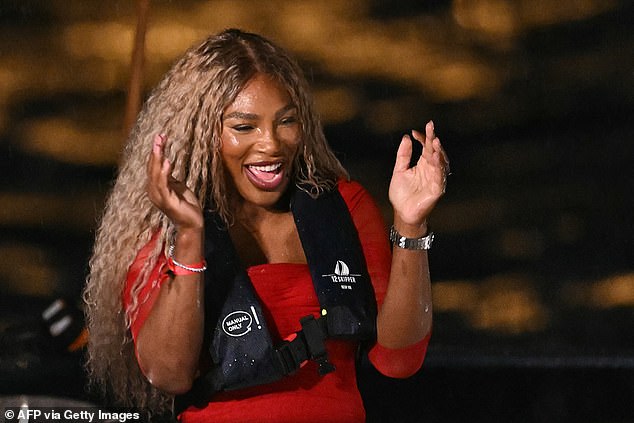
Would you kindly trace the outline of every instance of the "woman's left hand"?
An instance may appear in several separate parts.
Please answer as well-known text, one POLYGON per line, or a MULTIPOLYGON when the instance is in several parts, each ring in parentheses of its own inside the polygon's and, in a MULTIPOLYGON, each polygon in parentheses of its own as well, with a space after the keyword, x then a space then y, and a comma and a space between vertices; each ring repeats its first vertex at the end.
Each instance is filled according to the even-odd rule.
POLYGON ((449 161, 446 154, 434 132, 434 125, 431 120, 425 127, 425 135, 417 131, 412 131, 414 139, 423 144, 423 151, 417 162, 413 167, 409 167, 412 155, 412 138, 408 135, 404 135, 397 152, 395 164, 389 190, 389 199, 394 209, 395 219, 399 219, 402 223, 413 226, 419 226, 423 225, 437 202, 444 193, 446 186, 446 177, 449 173, 449 161))

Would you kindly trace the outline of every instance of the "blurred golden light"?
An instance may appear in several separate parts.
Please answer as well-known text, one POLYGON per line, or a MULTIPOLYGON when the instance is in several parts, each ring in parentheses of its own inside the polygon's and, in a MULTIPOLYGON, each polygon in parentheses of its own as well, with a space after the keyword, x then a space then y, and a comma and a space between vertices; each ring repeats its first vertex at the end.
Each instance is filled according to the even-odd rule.
POLYGON ((480 288, 480 298, 470 317, 472 325, 477 328, 512 334, 537 331, 545 328, 549 318, 547 310, 541 301, 534 287, 534 283, 520 275, 501 275, 485 281, 480 288))
POLYGON ((375 22, 359 13, 350 23, 350 17, 333 14, 316 7, 309 14, 303 9, 307 6, 302 4, 302 13, 290 14, 281 23, 281 30, 289 46, 312 60, 316 61, 334 74, 373 76, 411 85, 429 93, 438 101, 450 101, 486 97, 500 87, 504 79, 494 68, 463 53, 456 44, 451 50, 443 48, 450 42, 437 32, 429 30, 434 26, 423 24, 420 15, 391 22, 375 22))
POLYGON ((563 298, 573 305, 591 308, 605 309, 621 307, 634 307, 634 273, 627 273, 609 277, 599 281, 587 284, 571 283, 565 286, 562 290, 562 294, 563 298))
POLYGON ((610 10, 618 6, 618 0, 560 0, 556 1, 546 0, 454 0, 452 4, 452 14, 457 23, 464 28, 491 36, 491 41, 503 41, 531 28, 578 20, 587 19, 610 10))
POLYGON ((6 67, 6 63, 2 63, 4 64, 0 64, 0 106, 5 104, 10 97, 11 87, 15 85, 17 81, 16 75, 15 71, 6 67))
POLYGON ((433 294, 433 307, 435 311, 444 312, 460 312, 466 314, 471 313, 477 303, 479 295, 479 290, 477 285, 472 282, 464 281, 444 281, 432 284, 433 294))
POLYGON ((8 125, 7 107, 31 101, 35 99, 48 99, 60 93, 75 93, 83 91, 94 93, 99 93, 122 89, 127 79, 127 63, 120 63, 98 59, 88 59, 77 62, 69 59, 61 66, 58 58, 47 56, 43 57, 26 55, 24 57, 7 59, 0 66, 0 132, 2 128, 2 122, 8 125))
POLYGON ((428 87, 437 97, 446 101, 456 101, 476 97, 486 97, 498 89, 501 79, 493 69, 483 64, 473 61, 464 60, 450 62, 430 71, 430 80, 434 82, 428 87))
MULTIPOLYGON (((361 0, 346 2, 289 2, 274 0, 270 2, 219 0, 212 4, 206 2, 183 8, 158 6, 152 9, 146 41, 146 88, 153 86, 173 61, 198 39, 223 28, 232 26, 263 33, 275 39, 308 61, 345 77, 376 77, 408 86, 422 91, 437 101, 451 101, 487 96, 504 82, 491 67, 468 56, 459 47, 447 48, 450 42, 448 33, 431 29, 444 27, 439 18, 422 15, 382 22, 368 16, 369 2, 361 0), (267 23, 275 16, 276 25, 267 23)), ((28 50, 23 54, 4 57, 0 69, 0 133, 7 132, 7 106, 39 96, 81 91, 100 92, 122 91, 127 86, 135 26, 133 7, 123 12, 106 14, 104 20, 81 21, 78 12, 53 38, 44 40, 38 33, 30 44, 35 46, 44 43, 50 47, 50 54, 44 56, 36 50, 28 50)), ((71 123, 55 124, 41 122, 26 130, 26 149, 67 161, 89 163, 112 163, 115 155, 110 150, 103 154, 102 140, 111 136, 101 133, 93 135, 71 123), (57 142, 63 139, 92 138, 92 146, 70 147, 71 143, 57 142)), ((360 105, 353 93, 336 88, 316 94, 326 123, 347 121, 360 114, 360 105)), ((405 121, 397 103, 375 105, 386 113, 371 121, 374 129, 389 131, 411 124, 405 121)), ((120 145, 118 138, 108 142, 114 149, 120 145)))
POLYGON ((493 35, 501 37, 507 37, 514 34, 518 28, 518 19, 514 7, 510 4, 508 0, 481 0, 477 1, 465 0, 454 0, 452 7, 452 12, 454 17, 458 24, 468 29, 484 32, 493 35))
POLYGON ((65 28, 63 34, 62 38, 65 49, 68 54, 77 58, 98 58, 106 60, 113 60, 129 62, 131 54, 135 29, 132 24, 126 24, 118 22, 85 22, 71 25, 65 28))
POLYGON ((532 281, 523 275, 498 275, 478 283, 463 281, 442 281, 432 284, 434 309, 438 312, 455 312, 462 315, 469 324, 476 329, 507 334, 514 334, 538 331, 545 328, 549 320, 549 313, 546 307, 540 299, 532 281))
POLYGON ((88 165, 105 166, 116 164, 118 159, 121 146, 121 134, 115 130, 97 130, 93 128, 83 128, 68 119, 60 118, 46 118, 41 120, 28 121, 20 125, 17 136, 23 149, 28 152, 42 155, 46 155, 63 162, 88 165))
POLYGON ((442 56, 430 49, 429 45, 420 39, 406 39, 399 37, 398 30, 385 34, 380 31, 351 33, 334 43, 330 43, 321 54, 321 59, 330 70, 335 73, 381 77, 418 87, 430 93, 438 101, 454 101, 489 96, 504 81, 494 69, 467 57, 442 56))
POLYGON ((630 307, 634 306, 634 273, 631 274, 617 275, 595 283, 590 292, 590 304, 599 308, 608 308, 629 306, 630 307))
POLYGON ((32 246, 24 245, 0 245, 0 254, 3 258, 0 262, 0 271, 3 276, 0 291, 4 294, 40 297, 49 297, 53 295, 60 282, 60 278, 47 255, 46 251, 32 246))
POLYGON ((148 30, 146 44, 146 55, 153 60, 171 61, 180 56, 197 40, 203 38, 208 32, 201 30, 197 30, 191 27, 176 23, 162 23, 151 26, 148 30))
POLYGON ((343 122, 352 119, 358 112, 358 100, 352 90, 342 87, 334 87, 332 88, 326 88, 316 89, 313 91, 317 108, 323 122, 329 124, 343 122))
POLYGON ((71 196, 67 196, 56 194, 44 194, 0 192, 0 203, 4 205, 0 210, 0 225, 5 226, 40 228, 38 227, 55 227, 73 231, 86 231, 92 229, 96 223, 97 210, 101 209, 103 199, 102 195, 92 191, 78 193, 71 196))
POLYGON ((28 79, 32 72, 30 67, 27 67, 24 61, 9 57, 3 57, 0 63, 0 134, 4 133, 6 127, 9 123, 7 113, 7 108, 20 97, 16 94, 23 90, 28 83, 28 79))

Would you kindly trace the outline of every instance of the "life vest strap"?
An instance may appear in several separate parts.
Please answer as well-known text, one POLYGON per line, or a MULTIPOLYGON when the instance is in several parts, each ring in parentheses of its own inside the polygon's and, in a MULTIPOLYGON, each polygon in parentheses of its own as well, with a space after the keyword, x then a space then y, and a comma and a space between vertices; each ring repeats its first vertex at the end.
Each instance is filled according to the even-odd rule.
POLYGON ((310 315, 300 319, 302 328, 291 341, 286 341, 275 349, 277 357, 280 363, 284 375, 289 375, 294 373, 300 368, 302 363, 307 360, 312 360, 318 363, 318 372, 322 376, 335 370, 335 366, 330 363, 328 359, 328 353, 324 342, 327 337, 326 322, 324 317, 316 318, 310 315))

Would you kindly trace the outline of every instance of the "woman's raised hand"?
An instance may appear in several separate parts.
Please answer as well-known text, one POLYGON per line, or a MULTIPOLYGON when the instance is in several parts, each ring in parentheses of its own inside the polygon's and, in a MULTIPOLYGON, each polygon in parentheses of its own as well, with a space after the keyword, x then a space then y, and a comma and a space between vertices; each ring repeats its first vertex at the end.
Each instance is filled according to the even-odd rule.
POLYGON ((412 155, 412 141, 410 135, 404 135, 399 146, 389 190, 389 198, 394 210, 395 218, 406 225, 417 226, 423 225, 437 202, 444 193, 446 186, 446 177, 449 172, 449 161, 446 154, 434 132, 434 125, 431 120, 426 126, 424 135, 416 130, 412 131, 414 139, 423 144, 423 152, 414 166, 409 167, 412 155))
POLYGON ((172 164, 164 156, 164 151, 166 140, 165 135, 156 135, 153 144, 147 167, 148 174, 147 191, 150 201, 165 214, 171 220, 178 230, 189 229, 199 229, 203 227, 203 221, 202 210, 198 200, 192 191, 182 182, 172 177, 172 164))

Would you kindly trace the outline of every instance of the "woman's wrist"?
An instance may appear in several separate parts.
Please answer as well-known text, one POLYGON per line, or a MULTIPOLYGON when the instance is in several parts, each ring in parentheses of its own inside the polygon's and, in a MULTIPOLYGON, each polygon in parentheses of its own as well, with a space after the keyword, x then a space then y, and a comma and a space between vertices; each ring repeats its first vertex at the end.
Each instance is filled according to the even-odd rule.
POLYGON ((399 234, 408 238, 418 238, 424 236, 428 234, 428 224, 426 219, 419 223, 409 223, 400 218, 398 214, 395 213, 393 227, 399 234))
POLYGON ((168 261, 167 261, 169 270, 174 274, 183 276, 186 275, 198 274, 204 272, 207 268, 206 262, 203 258, 200 262, 188 264, 180 263, 174 259, 174 245, 170 245, 168 253, 168 261))
POLYGON ((199 263, 203 257, 203 246, 204 234, 202 229, 179 229, 175 234, 171 246, 173 246, 171 254, 173 259, 180 263, 199 263))

